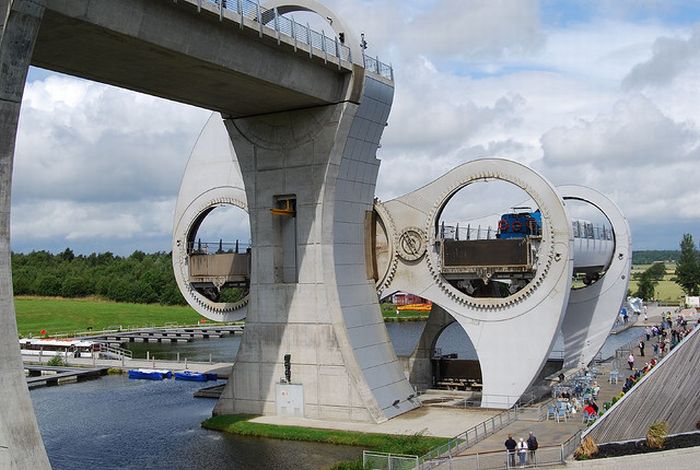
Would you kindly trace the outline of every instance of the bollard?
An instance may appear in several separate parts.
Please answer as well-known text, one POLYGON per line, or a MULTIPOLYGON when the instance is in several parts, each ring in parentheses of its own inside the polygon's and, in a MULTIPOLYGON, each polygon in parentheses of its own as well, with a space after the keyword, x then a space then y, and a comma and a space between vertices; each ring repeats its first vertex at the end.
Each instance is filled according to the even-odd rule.
POLYGON ((187 359, 186 357, 184 361, 185 369, 189 368, 187 366, 187 359))
POLYGON ((212 364, 212 355, 210 352, 209 357, 209 364, 212 364))
POLYGON ((155 368, 155 355, 153 355, 152 358, 152 368, 156 369, 155 368))
POLYGON ((177 352, 176 357, 177 358, 176 361, 178 364, 180 361, 180 352, 177 352))
POLYGON ((150 355, 149 351, 146 351, 146 359, 147 361, 150 360, 150 355))

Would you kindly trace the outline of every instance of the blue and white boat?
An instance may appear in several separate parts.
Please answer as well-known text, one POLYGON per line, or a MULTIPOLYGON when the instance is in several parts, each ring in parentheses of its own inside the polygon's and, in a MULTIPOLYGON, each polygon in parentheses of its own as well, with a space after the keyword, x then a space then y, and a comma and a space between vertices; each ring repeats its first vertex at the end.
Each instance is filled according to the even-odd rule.
POLYGON ((218 378, 217 374, 209 373, 202 373, 186 370, 184 371, 175 373, 175 379, 178 380, 199 381, 202 382, 210 380, 217 380, 218 378))
POLYGON ((131 379, 162 380, 167 377, 168 379, 172 377, 172 373, 170 370, 158 369, 130 369, 128 372, 128 377, 131 379))

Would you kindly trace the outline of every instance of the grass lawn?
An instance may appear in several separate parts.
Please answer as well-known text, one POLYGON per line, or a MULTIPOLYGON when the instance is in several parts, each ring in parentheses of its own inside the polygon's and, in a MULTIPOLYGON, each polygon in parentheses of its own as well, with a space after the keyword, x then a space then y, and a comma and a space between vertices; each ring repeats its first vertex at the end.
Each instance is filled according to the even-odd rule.
MULTIPOLYGON (((273 425, 249 422, 253 415, 225 415, 209 418, 201 424, 205 428, 247 436, 326 443, 340 445, 360 446, 370 450, 400 454, 423 455, 434 448, 445 443, 450 439, 417 435, 397 435, 321 429, 293 426, 273 425)), ((339 469, 362 468, 361 460, 342 463, 333 468, 339 469)))
MULTIPOLYGON (((659 282, 655 288, 655 295, 656 299, 665 304, 677 304, 682 297, 684 301, 685 295, 680 286, 672 280, 675 276, 675 271, 676 267, 675 263, 665 263, 666 272, 662 280, 659 282)), ((652 265, 634 265, 632 268, 632 279, 633 279, 651 266, 652 265)), ((631 279, 629 288, 633 295, 637 289, 637 282, 631 279)))
POLYGON ((195 324, 202 318, 188 306, 164 306, 152 304, 140 304, 118 303, 93 299, 72 299, 29 297, 16 297, 15 302, 18 329, 20 334, 25 336, 30 333, 35 336, 39 336, 41 330, 45 329, 49 335, 79 331, 84 331, 88 329, 99 330, 120 326, 124 328, 133 327, 173 324, 195 324))

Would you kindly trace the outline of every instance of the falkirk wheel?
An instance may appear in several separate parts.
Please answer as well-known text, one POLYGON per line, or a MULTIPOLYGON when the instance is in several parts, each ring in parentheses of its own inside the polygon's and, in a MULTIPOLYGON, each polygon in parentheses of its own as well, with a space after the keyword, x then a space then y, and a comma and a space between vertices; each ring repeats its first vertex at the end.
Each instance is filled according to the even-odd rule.
MULTIPOLYGON (((252 220, 252 250, 229 253, 205 253, 195 244, 196 231, 210 210, 225 204, 247 210, 246 191, 236 155, 220 116, 211 116, 192 152, 180 189, 173 232, 173 265, 178 285, 190 305, 203 316, 220 322, 249 318, 241 346, 248 365, 274 362, 278 371, 282 357, 289 353, 292 371, 300 367, 323 367, 326 356, 340 352, 347 370, 335 369, 336 377, 302 374, 301 379, 281 380, 282 372, 266 383, 259 380, 260 373, 233 375, 233 381, 252 381, 258 389, 257 405, 252 408, 230 382, 214 413, 249 411, 284 414, 290 412, 281 406, 280 386, 293 385, 301 387, 295 414, 322 419, 345 418, 379 422, 418 406, 413 391, 433 386, 432 367, 437 339, 446 326, 456 321, 470 339, 478 356, 482 407, 508 408, 516 403, 543 368, 560 331, 564 339, 564 370, 587 366, 601 348, 612 327, 627 292, 631 258, 631 241, 628 223, 618 207, 603 194, 583 186, 555 187, 535 171, 514 161, 491 158, 464 163, 424 187, 387 202, 375 201, 374 210, 366 213, 364 231, 350 231, 342 237, 344 245, 364 245, 363 269, 381 297, 398 291, 415 294, 432 302, 432 312, 416 348, 403 364, 403 374, 410 379, 412 393, 406 397, 397 396, 389 410, 358 412, 360 394, 344 394, 345 374, 362 383, 348 363, 364 366, 366 348, 345 349, 343 333, 360 334, 365 345, 390 343, 383 323, 358 330, 351 314, 333 325, 336 338, 313 339, 315 318, 302 318, 301 323, 308 326, 308 338, 303 329, 294 331, 291 339, 266 340, 254 325, 279 320, 283 325, 294 312, 284 311, 285 305, 266 306, 259 297, 280 287, 255 281, 256 269, 264 270, 273 260, 261 259, 257 251, 256 220, 252 220), (538 211, 502 216, 497 233, 485 239, 467 239, 446 235, 440 220, 441 213, 458 191, 476 182, 493 180, 510 183, 525 191, 538 211), (580 201, 596 208, 607 218, 607 230, 569 216, 567 202, 580 201), (216 291, 226 285, 240 286, 244 295, 234 304, 217 301, 216 291), (282 309, 275 313, 254 311, 254 307, 282 309), (483 295, 486 286, 488 291, 498 291, 498 295, 483 295), (257 288, 257 302, 250 302, 251 295, 257 288)), ((269 211, 268 218, 295 219, 294 209, 288 201, 269 211)), ((283 239, 286 231, 294 231, 294 224, 272 226, 283 239)), ((393 346, 388 356, 395 359, 393 346)), ((291 247, 292 257, 299 248, 291 247)))

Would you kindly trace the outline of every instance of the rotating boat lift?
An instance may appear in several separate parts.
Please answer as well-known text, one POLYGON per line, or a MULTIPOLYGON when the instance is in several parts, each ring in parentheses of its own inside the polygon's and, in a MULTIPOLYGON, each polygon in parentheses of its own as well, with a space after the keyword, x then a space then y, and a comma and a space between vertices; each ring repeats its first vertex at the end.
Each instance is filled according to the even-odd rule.
MULTIPOLYGON (((589 188, 578 186, 555 187, 532 169, 513 161, 501 159, 480 159, 463 164, 422 188, 388 202, 375 201, 373 213, 367 213, 364 240, 348 240, 348 243, 365 243, 367 277, 374 279, 381 297, 396 291, 410 292, 433 302, 433 311, 418 346, 410 358, 408 374, 413 385, 430 386, 430 362, 438 336, 447 324, 457 321, 470 338, 477 352, 482 373, 482 407, 507 408, 515 404, 543 367, 552 349, 558 332, 562 330, 565 347, 564 369, 586 366, 603 345, 626 295, 629 279, 631 244, 628 224, 620 210, 605 196, 589 188), (489 248, 481 244, 455 247, 440 237, 439 218, 447 203, 461 189, 476 182, 491 179, 509 182, 524 190, 540 209, 541 230, 525 244, 516 240, 500 240, 492 251, 515 250, 519 263, 516 267, 488 266, 490 256, 473 252, 489 248), (517 276, 528 281, 506 297, 473 297, 454 280, 455 274, 465 271, 483 279, 517 276), (567 213, 566 200, 580 200, 596 206, 609 220, 612 230, 607 236, 595 238, 567 213), (589 285, 572 290, 572 277, 575 272, 595 274, 589 285)), ((213 116, 206 125, 192 153, 179 194, 173 236, 173 263, 178 285, 192 307, 205 317, 220 321, 243 319, 247 312, 247 296, 235 304, 219 304, 201 294, 194 286, 189 271, 196 254, 191 249, 196 230, 207 212, 220 204, 231 204, 245 210, 247 206, 243 182, 235 154, 221 120, 213 116)), ((255 254, 255 236, 253 232, 252 250, 255 254)))

